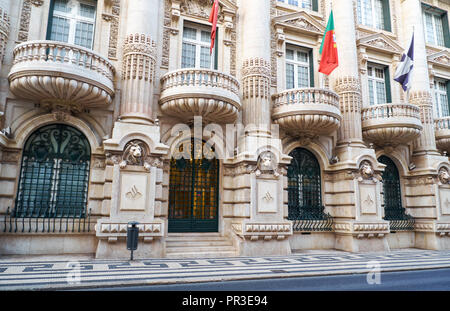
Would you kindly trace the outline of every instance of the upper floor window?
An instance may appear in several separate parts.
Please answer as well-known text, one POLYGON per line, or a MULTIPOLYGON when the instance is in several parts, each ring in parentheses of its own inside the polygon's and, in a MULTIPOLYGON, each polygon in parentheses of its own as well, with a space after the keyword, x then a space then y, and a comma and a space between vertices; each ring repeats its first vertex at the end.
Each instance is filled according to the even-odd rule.
POLYGON ((312 51, 313 50, 290 46, 286 48, 286 89, 299 88, 312 87, 314 83, 313 75, 312 60, 312 51))
POLYGON ((435 78, 434 81, 435 106, 436 117, 445 117, 450 116, 449 110, 448 93, 449 90, 448 85, 449 81, 444 80, 435 78))
POLYGON ((93 45, 96 11, 96 1, 92 0, 53 0, 51 3, 50 10, 49 25, 47 37, 50 40, 60 41, 77 45, 92 49, 93 45))
POLYGON ((390 19, 389 4, 389 0, 357 0, 357 9, 358 23, 367 26, 375 28, 384 30, 391 31, 390 19))
POLYGON ((368 64, 367 69, 368 80, 369 94, 369 99, 370 105, 376 105, 383 104, 391 102, 390 92, 389 75, 389 70, 387 66, 383 66, 375 64, 368 64))
POLYGON ((447 13, 441 10, 427 5, 423 5, 423 19, 424 27, 426 42, 429 44, 441 46, 450 47, 449 27, 447 13))
POLYGON ((318 11, 318 1, 316 0, 278 0, 278 2, 286 3, 292 5, 311 10, 318 11))
POLYGON ((216 32, 216 40, 214 48, 210 55, 211 31, 211 27, 190 23, 185 23, 183 30, 181 68, 199 68, 212 69, 216 68, 217 58, 216 48, 218 41, 218 32, 216 32))

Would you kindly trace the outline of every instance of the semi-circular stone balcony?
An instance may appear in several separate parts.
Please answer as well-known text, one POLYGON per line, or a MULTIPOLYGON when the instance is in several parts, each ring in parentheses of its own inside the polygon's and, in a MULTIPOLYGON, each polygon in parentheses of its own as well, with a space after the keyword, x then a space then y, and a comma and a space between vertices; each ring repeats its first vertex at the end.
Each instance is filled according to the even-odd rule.
POLYGON ((162 86, 160 100, 161 111, 167 115, 176 117, 182 120, 187 121, 195 116, 202 116, 204 119, 218 123, 227 123, 235 121, 241 108, 239 93, 239 83, 235 78, 229 75, 215 70, 201 69, 193 69, 182 69, 170 72, 164 75, 161 79, 162 86))
POLYGON ((339 98, 337 94, 330 90, 318 88, 304 88, 300 89, 292 89, 281 92, 272 96, 273 100, 272 117, 275 123, 276 123, 289 134, 295 136, 306 136, 329 135, 339 128, 341 119, 342 119, 339 107, 339 98))
POLYGON ((415 139, 419 136, 422 129, 422 125, 420 119, 420 112, 418 107, 410 104, 381 104, 362 109, 362 130, 364 140, 375 144, 382 147, 385 146, 395 146, 408 143, 415 139))
POLYGON ((55 105, 75 111, 80 111, 86 108, 101 107, 110 104, 114 95, 113 76, 115 71, 113 65, 104 57, 89 49, 74 45, 55 41, 30 41, 17 45, 13 52, 14 62, 8 77, 11 91, 19 98, 37 100, 43 105, 55 105))
POLYGON ((436 144, 437 148, 443 151, 446 151, 449 156, 450 154, 450 117, 444 117, 436 119, 435 120, 435 132, 436 144))

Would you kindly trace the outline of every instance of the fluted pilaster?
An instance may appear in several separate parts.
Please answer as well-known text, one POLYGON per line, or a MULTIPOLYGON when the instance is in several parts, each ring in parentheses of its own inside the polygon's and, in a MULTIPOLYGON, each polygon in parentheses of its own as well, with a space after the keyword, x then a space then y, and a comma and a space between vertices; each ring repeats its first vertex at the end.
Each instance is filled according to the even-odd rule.
POLYGON ((334 88, 339 96, 339 101, 341 113, 343 117, 338 133, 338 144, 349 144, 356 143, 360 144, 362 141, 361 116, 361 105, 362 101, 360 83, 358 78, 351 76, 344 76, 335 79, 335 83, 334 88))
POLYGON ((121 119, 125 121, 129 120, 138 119, 148 121, 152 120, 152 110, 153 86, 155 74, 156 54, 156 44, 148 35, 142 34, 133 34, 126 37, 123 49, 123 65, 122 72, 123 86, 121 112, 121 119))

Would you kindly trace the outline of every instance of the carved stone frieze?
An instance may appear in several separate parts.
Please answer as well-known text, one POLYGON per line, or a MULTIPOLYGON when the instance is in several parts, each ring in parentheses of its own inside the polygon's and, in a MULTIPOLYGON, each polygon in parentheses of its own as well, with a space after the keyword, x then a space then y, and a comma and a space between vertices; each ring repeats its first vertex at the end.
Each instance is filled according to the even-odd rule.
POLYGON ((245 223, 233 223, 231 227, 235 233, 242 238, 247 240, 254 241, 261 239, 268 240, 276 239, 280 240, 284 239, 293 234, 292 223, 288 222, 267 223, 251 222, 247 222, 245 223))

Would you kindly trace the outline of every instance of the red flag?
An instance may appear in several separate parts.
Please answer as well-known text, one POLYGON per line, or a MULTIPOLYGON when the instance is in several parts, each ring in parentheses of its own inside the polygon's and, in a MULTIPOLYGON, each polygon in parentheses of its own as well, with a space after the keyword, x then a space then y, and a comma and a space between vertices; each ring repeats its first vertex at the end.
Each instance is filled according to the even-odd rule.
POLYGON ((219 1, 217 0, 215 0, 213 5, 212 8, 209 19, 209 22, 212 23, 211 35, 211 39, 210 54, 212 53, 212 49, 214 48, 215 39, 216 35, 217 21, 218 17, 219 1))
POLYGON ((321 54, 320 66, 319 67, 319 72, 329 75, 338 65, 338 55, 336 41, 335 37, 334 24, 333 12, 331 10, 328 22, 327 27, 325 31, 319 53, 321 54))

